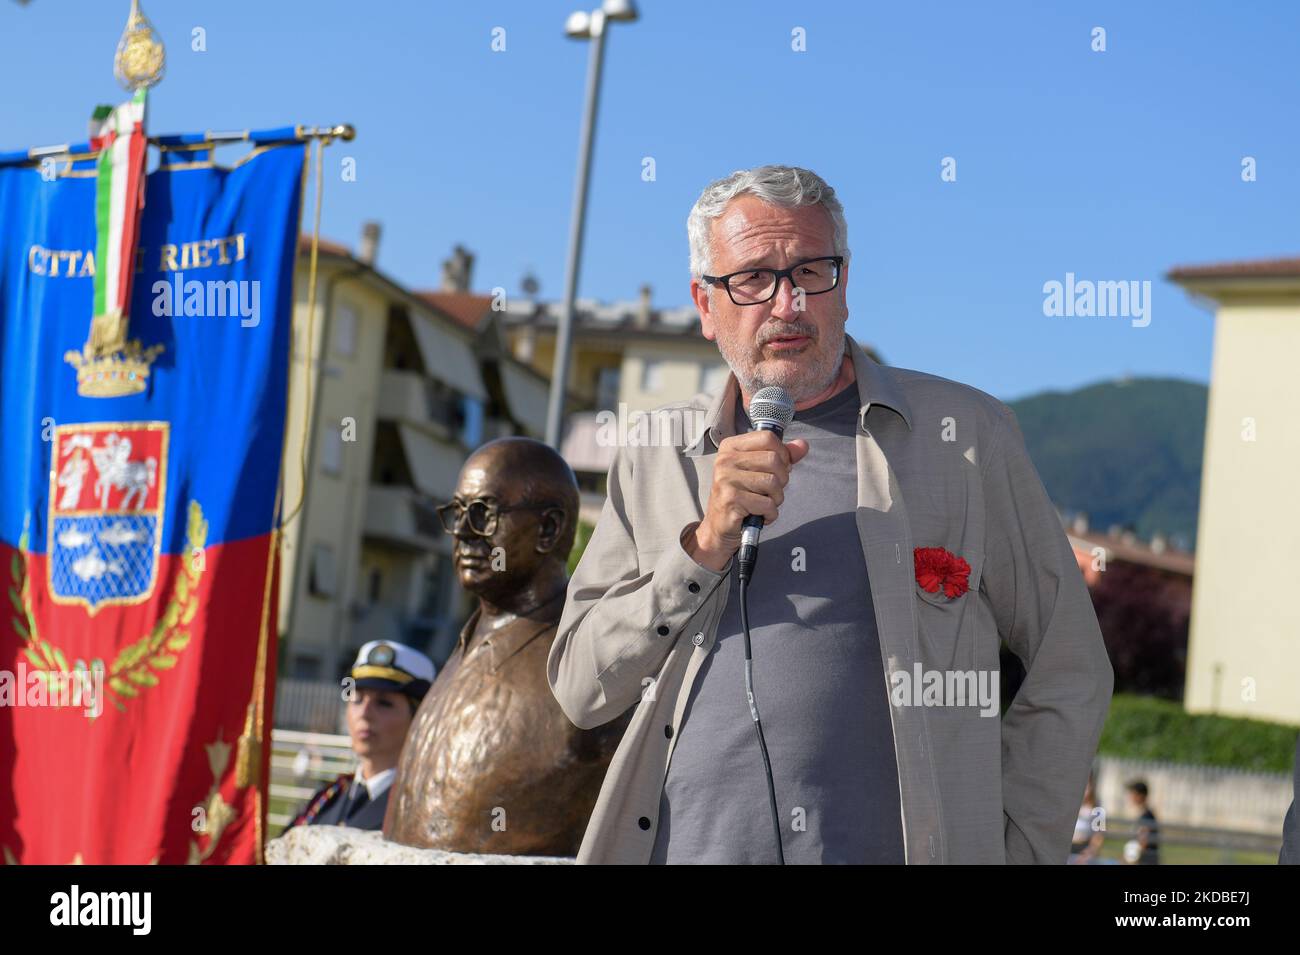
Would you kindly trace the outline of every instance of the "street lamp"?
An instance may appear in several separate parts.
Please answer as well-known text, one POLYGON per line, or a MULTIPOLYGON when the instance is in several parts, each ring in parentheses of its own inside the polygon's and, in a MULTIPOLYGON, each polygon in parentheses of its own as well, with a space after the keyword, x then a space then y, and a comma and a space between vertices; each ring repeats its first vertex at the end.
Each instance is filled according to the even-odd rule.
POLYGON ((595 11, 575 11, 566 19, 565 32, 570 38, 592 40, 587 80, 585 112, 580 137, 579 164, 570 233, 563 308, 559 319, 548 405, 545 442, 557 450, 560 446, 571 349, 572 328, 585 221, 585 214, 603 60, 606 27, 611 21, 633 22, 639 17, 633 0, 607 0, 595 11))

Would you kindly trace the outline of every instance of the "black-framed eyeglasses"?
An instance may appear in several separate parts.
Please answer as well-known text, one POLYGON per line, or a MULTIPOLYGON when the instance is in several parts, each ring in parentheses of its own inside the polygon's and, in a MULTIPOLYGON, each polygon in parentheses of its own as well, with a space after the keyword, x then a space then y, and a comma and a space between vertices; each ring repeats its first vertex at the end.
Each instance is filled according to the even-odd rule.
POLYGON ((525 503, 504 506, 491 499, 480 497, 472 500, 467 503, 457 498, 435 508, 444 529, 449 533, 455 533, 461 522, 463 517, 467 516, 470 530, 480 536, 489 537, 496 531, 499 514, 515 511, 528 510, 543 510, 557 505, 546 503, 525 503))
POLYGON ((786 269, 755 268, 742 270, 721 276, 702 275, 700 279, 711 284, 721 283, 734 303, 741 306, 761 304, 774 298, 782 277, 789 278, 792 288, 801 289, 809 296, 832 291, 838 284, 844 260, 844 256, 824 256, 798 262, 786 269))

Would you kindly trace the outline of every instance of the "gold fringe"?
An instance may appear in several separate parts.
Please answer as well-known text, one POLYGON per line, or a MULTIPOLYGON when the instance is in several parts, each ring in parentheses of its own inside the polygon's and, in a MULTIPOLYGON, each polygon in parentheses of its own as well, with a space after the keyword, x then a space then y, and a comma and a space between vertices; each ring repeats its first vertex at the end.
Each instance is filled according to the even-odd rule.
POLYGON ((316 190, 309 264, 308 287, 308 310, 305 352, 305 391, 300 450, 300 480, 299 499, 279 525, 282 532, 300 513, 305 500, 307 477, 307 460, 309 431, 311 416, 312 384, 314 365, 314 333, 316 313, 317 269, 323 186, 322 168, 323 164, 323 149, 331 141, 328 136, 316 140, 316 160, 315 164, 316 190))

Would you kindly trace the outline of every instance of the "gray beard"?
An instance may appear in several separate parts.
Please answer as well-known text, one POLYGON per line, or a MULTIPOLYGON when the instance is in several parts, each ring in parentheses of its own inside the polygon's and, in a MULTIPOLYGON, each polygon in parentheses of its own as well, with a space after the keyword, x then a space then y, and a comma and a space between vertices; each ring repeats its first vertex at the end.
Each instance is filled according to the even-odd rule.
MULTIPOLYGON (((830 361, 824 376, 819 375, 820 381, 814 381, 797 388, 792 388, 789 376, 767 374, 761 369, 756 369, 753 376, 743 375, 732 366, 739 382, 751 396, 763 387, 778 386, 787 390, 796 404, 815 396, 828 389, 839 376, 844 352, 844 333, 842 328, 838 336, 840 346, 830 361)), ((814 374, 817 369, 812 369, 804 374, 814 374)))

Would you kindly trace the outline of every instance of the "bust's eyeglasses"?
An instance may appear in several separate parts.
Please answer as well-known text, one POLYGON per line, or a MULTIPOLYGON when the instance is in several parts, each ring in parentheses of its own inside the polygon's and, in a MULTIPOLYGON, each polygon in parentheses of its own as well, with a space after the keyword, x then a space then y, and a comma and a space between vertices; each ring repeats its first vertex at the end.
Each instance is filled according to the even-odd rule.
POLYGON ((782 270, 764 268, 748 269, 721 276, 702 275, 700 279, 711 284, 722 284, 732 301, 739 306, 761 304, 774 298, 782 276, 788 278, 793 289, 802 289, 808 295, 822 294, 837 287, 844 259, 844 256, 825 256, 802 261, 782 270))
POLYGON ((445 530, 450 534, 454 534, 460 523, 463 515, 468 515, 468 523, 471 531, 480 536, 489 537, 494 534, 498 523, 498 518, 501 513, 524 510, 542 510, 556 505, 551 504, 525 503, 507 506, 503 506, 492 500, 483 498, 476 498, 467 503, 454 497, 449 503, 438 506, 435 510, 445 530))

